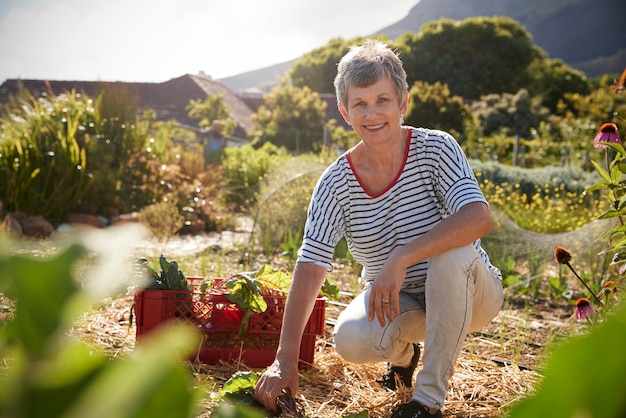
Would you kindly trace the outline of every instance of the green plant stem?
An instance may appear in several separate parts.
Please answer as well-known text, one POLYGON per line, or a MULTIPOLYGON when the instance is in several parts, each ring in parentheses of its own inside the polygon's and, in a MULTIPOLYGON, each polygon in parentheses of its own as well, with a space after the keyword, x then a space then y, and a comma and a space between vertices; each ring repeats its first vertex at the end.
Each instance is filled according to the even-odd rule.
POLYGON ((566 264, 573 273, 577 278, 586 288, 591 294, 596 301, 602 306, 604 306, 602 302, 597 296, 582 279, 574 269, 569 262, 566 262, 566 264))

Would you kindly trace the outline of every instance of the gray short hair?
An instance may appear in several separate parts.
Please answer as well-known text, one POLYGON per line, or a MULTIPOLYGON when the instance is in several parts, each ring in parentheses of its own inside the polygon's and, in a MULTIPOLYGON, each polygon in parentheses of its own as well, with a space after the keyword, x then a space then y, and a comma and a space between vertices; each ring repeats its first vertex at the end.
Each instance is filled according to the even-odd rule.
POLYGON ((389 76, 395 86, 399 102, 403 100, 405 94, 408 90, 407 76, 397 52, 393 50, 385 43, 375 39, 368 39, 361 45, 350 47, 348 53, 342 57, 338 65, 338 72, 334 80, 334 85, 338 101, 344 108, 347 100, 347 91, 350 86, 362 88, 376 83, 385 75, 389 76))

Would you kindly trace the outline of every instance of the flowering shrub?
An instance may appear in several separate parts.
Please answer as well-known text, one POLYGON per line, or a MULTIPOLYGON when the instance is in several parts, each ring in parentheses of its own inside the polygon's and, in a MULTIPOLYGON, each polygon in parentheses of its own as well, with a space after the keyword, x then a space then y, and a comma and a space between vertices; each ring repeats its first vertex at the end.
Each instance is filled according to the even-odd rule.
MULTIPOLYGON (((605 251, 614 256, 611 265, 616 268, 618 279, 622 278, 626 270, 626 253, 624 249, 626 245, 626 227, 624 219, 626 215, 626 183, 622 180, 626 172, 626 153, 619 135, 617 125, 612 122, 606 122, 600 125, 599 131, 593 140, 593 147, 605 151, 605 159, 604 166, 593 160, 592 164, 602 180, 589 188, 586 192, 605 191, 602 195, 609 208, 600 215, 600 219, 616 219, 614 226, 604 233, 603 237, 608 238, 609 244, 605 251)), ((558 245, 554 254, 556 262, 567 266, 590 293, 594 301, 600 306, 604 308, 610 307, 611 303, 620 301, 618 293, 620 288, 616 281, 608 279, 601 280, 602 288, 595 294, 569 263, 573 255, 564 248, 558 245)), ((597 313, 589 299, 583 297, 576 300, 576 310, 574 315, 576 319, 588 319, 597 313)), ((616 89, 616 92, 621 92, 626 74, 626 68, 616 89)))
MULTIPOLYGON (((558 245, 554 254, 556 262, 569 268, 590 294, 592 298, 580 297, 576 302, 575 319, 587 321, 592 325, 586 333, 572 339, 556 349, 549 360, 539 389, 536 394, 515 406, 508 418, 519 418, 531 416, 569 417, 576 416, 601 417, 626 417, 626 382, 624 378, 626 371, 626 357, 622 355, 626 342, 626 306, 620 302, 620 292, 626 271, 626 227, 624 220, 626 213, 626 151, 623 146, 615 123, 608 122, 601 125, 600 130, 593 143, 595 147, 606 151, 605 167, 593 160, 593 165, 602 179, 587 191, 602 190, 609 207, 599 218, 616 220, 603 236, 609 243, 604 252, 613 255, 611 264, 615 280, 603 277, 601 289, 595 293, 580 277, 570 263, 572 256, 570 252, 558 245), (617 355, 604 355, 613 352, 617 355), (594 308, 592 302, 599 308, 594 308)), ((616 85, 616 93, 624 91, 626 68, 620 80, 616 85)))

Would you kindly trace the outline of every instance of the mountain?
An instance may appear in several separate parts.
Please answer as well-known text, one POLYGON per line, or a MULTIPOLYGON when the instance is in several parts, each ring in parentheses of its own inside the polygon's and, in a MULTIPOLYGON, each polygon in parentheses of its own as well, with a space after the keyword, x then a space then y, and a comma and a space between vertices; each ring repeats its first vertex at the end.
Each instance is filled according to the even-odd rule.
POLYGON ((264 93, 269 91, 274 86, 278 84, 278 77, 282 76, 289 70, 296 59, 255 70, 243 73, 238 75, 222 78, 218 80, 232 90, 241 93, 249 92, 254 93, 260 91, 264 93))
MULTIPOLYGON (((546 51, 551 58, 559 58, 575 68, 582 64, 601 57, 608 58, 619 53, 620 49, 626 50, 626 26, 623 21, 626 4, 623 0, 449 0, 421 0, 404 19, 379 31, 393 39, 408 31, 416 32, 424 23, 444 17, 459 20, 474 16, 507 16, 521 23, 533 37, 534 43, 546 51)), ((613 72, 621 72, 625 65, 615 68, 613 72)))
MULTIPOLYGON (((626 66, 626 1, 620 0, 420 0, 411 10, 405 18, 372 34, 383 34, 394 39, 406 32, 417 32, 424 23, 442 18, 449 18, 459 20, 476 16, 507 16, 521 23, 532 35, 534 43, 546 51, 551 58, 558 58, 574 68, 582 70, 591 77, 609 73, 621 73, 626 66)), ((296 59, 283 63, 219 80, 234 91, 241 91, 254 88, 267 91, 277 83, 277 77, 284 75, 296 59)))

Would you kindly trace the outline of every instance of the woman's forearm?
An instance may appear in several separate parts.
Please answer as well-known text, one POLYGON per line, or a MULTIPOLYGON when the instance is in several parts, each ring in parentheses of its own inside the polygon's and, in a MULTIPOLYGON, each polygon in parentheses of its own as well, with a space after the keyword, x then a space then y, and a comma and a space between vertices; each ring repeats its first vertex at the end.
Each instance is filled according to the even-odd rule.
POLYGON ((287 299, 284 314, 279 345, 276 356, 277 360, 297 362, 299 355, 301 341, 304 329, 313 309, 315 302, 323 283, 326 273, 324 268, 311 263, 297 263, 294 271, 294 275, 287 299))
POLYGON ((475 202, 467 205, 458 212, 441 222, 426 234, 407 244, 396 249, 390 258, 406 268, 430 257, 444 252, 450 249, 468 245, 480 238, 490 231, 492 226, 489 210, 487 205, 481 202, 475 202))

